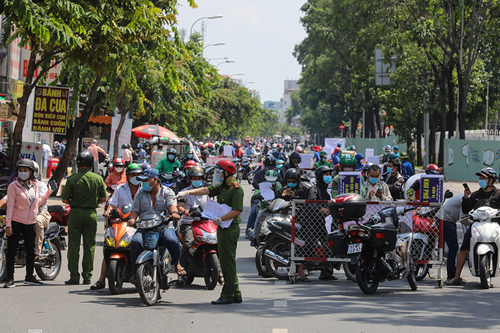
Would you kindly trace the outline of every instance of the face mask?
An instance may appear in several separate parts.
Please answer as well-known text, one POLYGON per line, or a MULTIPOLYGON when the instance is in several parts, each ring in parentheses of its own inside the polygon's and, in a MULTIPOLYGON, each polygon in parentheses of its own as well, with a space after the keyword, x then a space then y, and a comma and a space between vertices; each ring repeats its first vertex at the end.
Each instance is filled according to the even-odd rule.
POLYGON ((287 183, 287 185, 288 187, 293 188, 297 187, 298 183, 287 183))
POLYGON ((62 142, 62 146, 63 144, 65 147, 66 143, 67 142, 62 142))
POLYGON ((330 184, 332 180, 332 177, 330 176, 324 176, 323 179, 326 184, 330 184))
POLYGON ((274 181, 267 181, 266 179, 267 182, 273 185, 277 182, 274 181))
POLYGON ((25 180, 29 179, 30 175, 30 173, 28 172, 18 172, 18 176, 21 180, 25 181, 25 180))
POLYGON ((189 158, 192 158, 194 156, 191 154, 187 154, 188 159, 189 158))
POLYGON ((129 182, 133 185, 136 186, 140 184, 141 182, 142 181, 138 180, 136 176, 134 177, 132 177, 129 182))
POLYGON ((150 182, 142 182, 142 189, 147 192, 150 192, 152 188, 152 186, 148 183, 150 182))
POLYGON ((201 180, 194 180, 193 182, 192 180, 192 185, 194 188, 198 188, 202 187, 203 183, 203 181, 201 180))
POLYGON ((115 170, 117 173, 121 173, 123 171, 123 167, 116 167, 115 170))
POLYGON ((479 186, 484 189, 487 187, 487 180, 480 179, 479 182, 479 186))
POLYGON ((375 178, 369 177, 369 182, 373 185, 375 185, 379 180, 379 178, 375 178))
POLYGON ((326 158, 321 158, 322 163, 323 162, 326 162, 326 158))
POLYGON ((175 159, 175 155, 168 155, 168 159, 170 160, 174 160, 175 159))
POLYGON ((387 172, 388 174, 392 174, 393 171, 391 167, 387 167, 387 172))
POLYGON ((222 173, 216 173, 215 176, 216 174, 216 178, 218 182, 223 182, 224 180, 223 175, 222 177, 222 173))

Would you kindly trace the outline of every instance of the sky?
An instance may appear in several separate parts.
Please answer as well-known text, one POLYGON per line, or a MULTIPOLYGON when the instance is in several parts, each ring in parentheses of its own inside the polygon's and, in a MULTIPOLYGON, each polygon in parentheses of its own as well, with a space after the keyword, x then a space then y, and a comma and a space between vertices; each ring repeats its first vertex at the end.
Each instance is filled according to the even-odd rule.
MULTIPOLYGON (((305 30, 300 22, 301 13, 300 8, 306 0, 196 0, 198 7, 194 9, 189 6, 186 0, 179 0, 178 29, 186 28, 186 39, 193 24, 198 18, 223 15, 223 18, 199 20, 193 27, 193 31, 201 32, 201 22, 205 21, 205 46, 225 41, 225 45, 217 46, 208 46, 204 52, 204 56, 208 59, 227 57, 235 63, 224 63, 219 65, 219 73, 231 76, 237 79, 242 79, 243 83, 250 82, 245 87, 255 89, 260 95, 262 101, 279 101, 283 95, 285 79, 299 79, 301 69, 293 55, 295 45, 300 43, 306 36, 305 30), (246 73, 241 76, 232 76, 240 73, 246 73)), ((225 60, 210 60, 214 67, 225 60)))

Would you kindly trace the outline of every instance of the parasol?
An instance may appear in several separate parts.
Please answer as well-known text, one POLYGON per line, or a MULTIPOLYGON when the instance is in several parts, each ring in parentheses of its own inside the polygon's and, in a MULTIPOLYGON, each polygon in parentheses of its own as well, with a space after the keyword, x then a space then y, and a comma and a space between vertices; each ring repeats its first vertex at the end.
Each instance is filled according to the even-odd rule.
POLYGON ((171 139, 179 140, 179 137, 175 134, 169 130, 161 126, 157 125, 142 125, 132 129, 132 132, 136 137, 141 138, 149 139, 154 136, 163 137, 167 137, 171 139))

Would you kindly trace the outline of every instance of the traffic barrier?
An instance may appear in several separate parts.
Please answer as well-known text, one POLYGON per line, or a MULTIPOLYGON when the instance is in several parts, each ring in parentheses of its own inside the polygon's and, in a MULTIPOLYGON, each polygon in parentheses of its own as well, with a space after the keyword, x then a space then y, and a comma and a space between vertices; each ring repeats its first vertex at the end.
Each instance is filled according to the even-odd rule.
MULTIPOLYGON (((328 208, 328 200, 292 200, 292 217, 291 244, 289 277, 292 282, 296 281, 296 263, 307 261, 340 262, 351 262, 351 256, 347 254, 347 240, 342 235, 341 229, 348 230, 352 226, 357 225, 356 221, 339 222, 331 219, 328 208)), ((417 266, 417 277, 425 278, 431 265, 437 265, 437 285, 442 288, 443 248, 442 226, 443 222, 443 212, 441 203, 422 203, 394 201, 390 202, 367 202, 366 214, 357 221, 362 224, 368 221, 370 217, 387 207, 404 207, 406 213, 398 218, 400 227, 398 233, 413 233, 413 238, 410 244, 396 244, 396 246, 404 246, 409 245, 409 252, 417 266)))

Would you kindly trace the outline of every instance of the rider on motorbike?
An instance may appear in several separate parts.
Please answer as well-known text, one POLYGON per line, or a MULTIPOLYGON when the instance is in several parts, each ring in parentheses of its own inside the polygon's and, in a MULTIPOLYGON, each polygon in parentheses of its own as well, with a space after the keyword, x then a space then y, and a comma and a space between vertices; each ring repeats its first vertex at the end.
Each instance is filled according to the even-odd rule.
MULTIPOLYGON (((285 175, 288 169, 293 168, 298 170, 300 164, 302 160, 301 155, 297 152, 292 152, 288 158, 288 162, 284 164, 280 171, 281 171, 282 180, 285 179, 285 175)), ((286 185, 284 181, 285 180, 283 180, 281 185, 286 185)))
POLYGON ((121 158, 115 158, 114 162, 113 163, 113 172, 106 178, 105 182, 107 187, 114 185, 118 185, 123 184, 127 182, 127 177, 124 169, 125 163, 123 159, 121 158))
POLYGON ((190 161, 199 162, 198 158, 194 155, 192 151, 188 148, 186 152, 186 156, 182 159, 181 164, 181 168, 185 168, 186 163, 187 163, 190 161))
MULTIPOLYGON (((462 213, 467 214, 473 209, 475 209, 481 206, 489 206, 496 209, 500 208, 500 190, 494 186, 494 183, 499 176, 495 170, 489 167, 486 167, 476 174, 479 178, 479 183, 480 189, 472 193, 468 187, 464 191, 464 197, 462 203, 462 213)), ((471 233, 471 229, 470 227, 464 235, 463 242, 457 257, 456 273, 454 278, 446 283, 449 285, 460 285, 466 282, 466 280, 461 278, 461 272, 466 260, 467 253, 470 249, 471 233)))
POLYGON ((375 164, 372 165, 367 168, 367 174, 368 180, 365 184, 366 193, 365 198, 368 201, 392 201, 393 199, 390 192, 388 185, 384 182, 380 180, 380 176, 381 170, 379 166, 375 164))
POLYGON ((167 153, 167 157, 161 160, 158 164, 156 168, 159 173, 165 173, 172 172, 176 169, 180 169, 181 165, 181 164, 177 158, 177 152, 174 148, 170 148, 167 153))
POLYGON ((314 165, 314 166, 316 169, 320 167, 320 166, 324 166, 331 167, 330 162, 327 161, 327 152, 323 150, 322 149, 319 153, 319 159, 314 165))
POLYGON ((240 158, 240 159, 242 158, 244 154, 242 150, 241 149, 241 145, 240 143, 236 143, 235 146, 234 157, 240 158))
POLYGON ((184 177, 177 181, 176 186, 176 192, 182 191, 182 190, 191 185, 191 183, 189 177, 189 173, 191 168, 197 166, 197 164, 194 160, 190 160, 185 163, 184 168, 184 177))
POLYGON ((284 201, 289 201, 293 199, 306 199, 306 190, 300 182, 301 175, 299 171, 294 168, 289 168, 286 173, 284 178, 286 186, 280 188, 275 198, 280 198, 286 200, 284 201))

